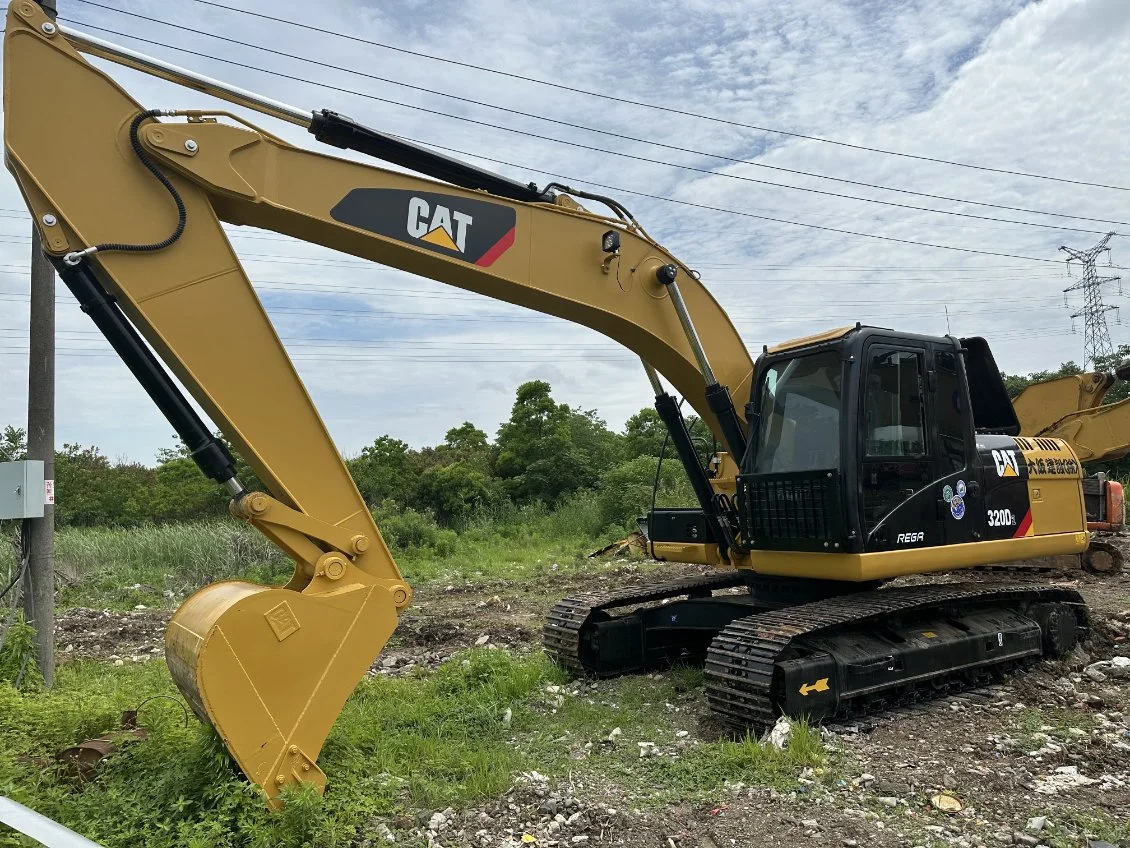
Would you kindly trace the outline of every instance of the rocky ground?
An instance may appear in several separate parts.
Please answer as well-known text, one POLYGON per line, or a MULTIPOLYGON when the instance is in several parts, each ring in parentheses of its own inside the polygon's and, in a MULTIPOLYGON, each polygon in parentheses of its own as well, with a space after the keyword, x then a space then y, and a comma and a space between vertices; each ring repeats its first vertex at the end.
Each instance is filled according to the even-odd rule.
MULTIPOLYGON (((644 804, 611 779, 550 780, 535 772, 522 775, 505 796, 466 810, 422 810, 414 817, 376 821, 361 843, 443 846, 602 845, 717 848, 744 845, 920 846, 1069 846, 1130 848, 1130 574, 1104 578, 1070 574, 1043 576, 1081 589, 1097 623, 1091 641, 1065 660, 1045 663, 992 687, 824 731, 828 768, 802 775, 800 791, 781 793, 768 787, 731 784, 715 798, 667 805, 644 804)), ((420 665, 436 666, 458 650, 477 645, 495 645, 519 652, 538 650, 541 619, 556 598, 581 591, 609 589, 651 578, 627 561, 595 576, 555 575, 536 584, 477 584, 423 586, 371 675, 403 675, 420 665)), ((87 657, 128 664, 160 654, 168 611, 139 609, 125 614, 74 608, 59 617, 58 644, 65 657, 87 657)), ((700 691, 690 693, 682 709, 699 713, 698 729, 640 756, 678 756, 681 749, 714 736, 700 691)), ((550 694, 552 698, 597 697, 608 682, 572 684, 550 694)), ((684 565, 662 571, 664 578, 694 571, 684 565)))

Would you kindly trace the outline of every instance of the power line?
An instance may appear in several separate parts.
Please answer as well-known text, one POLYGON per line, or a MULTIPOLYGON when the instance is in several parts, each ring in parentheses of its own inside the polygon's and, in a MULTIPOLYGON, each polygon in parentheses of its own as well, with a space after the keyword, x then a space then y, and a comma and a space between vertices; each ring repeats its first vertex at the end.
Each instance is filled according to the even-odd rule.
POLYGON ((192 0, 197 3, 275 22, 387 50, 482 72, 618 103, 709 121, 735 127, 838 146, 863 151, 940 164, 1014 176, 1130 192, 1130 188, 1016 170, 993 167, 885 149, 791 131, 761 126, 671 107, 663 106, 572 86, 412 50, 262 13, 242 9, 209 0, 192 0))
MULTIPOLYGON (((452 321, 460 323, 481 323, 494 324, 503 323, 536 324, 543 325, 567 320, 546 314, 541 317, 524 317, 495 313, 457 313, 447 312, 437 313, 395 312, 367 309, 339 309, 315 307, 296 307, 267 305, 266 309, 268 313, 311 315, 339 315, 360 318, 368 317, 404 321, 452 321)), ((729 316, 733 324, 812 323, 832 323, 858 320, 858 316, 846 316, 842 314, 822 315, 811 314, 774 316, 761 310, 756 317, 729 316)), ((920 312, 887 313, 877 316, 883 319, 919 319, 926 317, 920 312)), ((1044 314, 1049 310, 1039 307, 1020 307, 1009 310, 1010 314, 1034 312, 1044 314)), ((27 296, 10 293, 0 293, 0 300, 27 302, 27 296)), ((999 314, 998 308, 977 310, 965 310, 965 314, 999 314)), ((887 301, 865 302, 872 307, 885 303, 898 307, 906 305, 887 301)), ((935 302, 935 306, 946 302, 951 305, 958 301, 950 300, 935 302)), ((1000 300, 986 301, 995 305, 1000 300)))
MULTIPOLYGON (((342 93, 504 132, 593 152, 715 177, 813 194, 910 210, 1020 226, 1025 226, 1065 232, 1099 233, 1103 231, 1008 219, 900 203, 807 187, 789 185, 672 162, 568 140, 390 99, 367 93, 306 79, 281 72, 261 68, 234 60, 160 42, 96 25, 70 19, 70 23, 148 44, 165 48, 302 83, 326 88, 342 93)), ((687 152, 708 156, 716 155, 678 148, 687 152)), ((728 157, 716 156, 736 163, 745 161, 728 157)))
MULTIPOLYGON (((951 202, 1053 217, 1129 226, 1130 222, 1051 212, 965 199, 837 177, 690 148, 558 119, 401 81, 236 39, 168 21, 86 0, 81 0, 87 4, 135 18, 243 47, 404 88, 543 122, 679 152, 801 176, 879 190, 951 202)), ((347 92, 398 106, 427 112, 452 119, 470 122, 496 129, 563 144, 573 143, 537 134, 530 134, 512 127, 501 126, 359 92, 347 92)), ((954 215, 1004 223, 1057 228, 1052 225, 973 215, 946 210, 941 210, 831 192, 821 192, 835 197, 936 213, 954 215)), ((81 26, 220 61, 228 60, 145 39, 139 36, 77 21, 70 21, 81 26)), ((800 191, 820 191, 803 187, 753 179, 759 184, 800 191)), ((684 169, 703 171, 676 164, 643 157, 643 161, 684 169)), ((630 155, 598 148, 584 147, 597 152, 625 156, 630 155)), ((723 178, 746 179, 737 175, 707 172, 723 178)), ((1090 233, 1097 230, 1083 230, 1090 233)))
POLYGON ((925 242, 783 219, 662 196, 594 181, 584 178, 574 177, 538 168, 516 164, 511 162, 442 145, 402 136, 405 140, 442 150, 522 170, 534 172, 611 191, 718 213, 727 214, 846 235, 943 250, 1045 263, 1055 263, 1055 260, 996 251, 991 251, 925 242))
MULTIPOLYGON (((861 237, 936 249, 943 249, 967 253, 1042 262, 1055 262, 1051 260, 1001 252, 989 251, 930 243, 819 225, 717 207, 664 197, 647 193, 608 185, 581 178, 563 175, 543 169, 520 165, 404 136, 398 136, 402 139, 441 150, 449 150, 460 154, 517 168, 557 177, 562 179, 647 198, 725 214, 732 214, 755 219, 830 232, 857 237, 861 237)), ((306 84, 313 85, 342 93, 389 102, 393 102, 359 92, 309 80, 275 71, 271 71, 251 65, 153 41, 139 37, 127 35, 107 28, 84 24, 90 28, 134 39, 140 42, 169 48, 194 55, 306 84)), ((651 160, 569 142, 561 143, 616 155, 664 164, 658 160, 651 160)), ((704 169, 694 169, 713 176, 722 176, 704 169)), ((734 177, 754 182, 763 182, 746 178, 734 177)), ((814 189, 809 191, 827 194, 814 189)), ((965 213, 952 213, 960 216, 965 213)))

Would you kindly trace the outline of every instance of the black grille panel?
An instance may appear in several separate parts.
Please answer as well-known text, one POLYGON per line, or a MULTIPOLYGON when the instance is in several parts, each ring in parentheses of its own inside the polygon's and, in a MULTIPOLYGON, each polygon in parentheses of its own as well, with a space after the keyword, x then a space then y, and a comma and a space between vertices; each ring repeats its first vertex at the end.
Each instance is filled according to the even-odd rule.
POLYGON ((749 548, 843 551, 843 524, 839 473, 836 469, 778 474, 741 475, 738 479, 739 504, 742 536, 749 548))

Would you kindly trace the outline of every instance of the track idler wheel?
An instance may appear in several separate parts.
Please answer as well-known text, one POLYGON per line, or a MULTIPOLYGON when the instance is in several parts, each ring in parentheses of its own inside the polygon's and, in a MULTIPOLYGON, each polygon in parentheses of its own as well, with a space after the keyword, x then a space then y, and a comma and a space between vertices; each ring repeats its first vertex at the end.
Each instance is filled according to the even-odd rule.
POLYGON ((174 681, 199 718, 214 727, 246 776, 263 788, 272 807, 280 807, 279 794, 288 784, 309 783, 321 791, 327 779, 316 763, 323 744, 349 695, 382 649, 398 623, 398 606, 407 602, 406 587, 372 577, 349 564, 335 580, 317 576, 300 590, 264 587, 238 580, 213 584, 196 591, 174 614, 166 634, 166 658, 174 681))
POLYGON ((1090 574, 1100 576, 1111 576, 1121 573, 1124 559, 1121 549, 1110 543, 1092 540, 1088 549, 1081 555, 1083 570, 1090 574))
POLYGON ((1078 643, 1078 622, 1075 611, 1068 605, 1056 603, 1039 604, 1033 611, 1035 619, 1039 623, 1043 636, 1043 648, 1046 657, 1061 657, 1071 652, 1078 643))

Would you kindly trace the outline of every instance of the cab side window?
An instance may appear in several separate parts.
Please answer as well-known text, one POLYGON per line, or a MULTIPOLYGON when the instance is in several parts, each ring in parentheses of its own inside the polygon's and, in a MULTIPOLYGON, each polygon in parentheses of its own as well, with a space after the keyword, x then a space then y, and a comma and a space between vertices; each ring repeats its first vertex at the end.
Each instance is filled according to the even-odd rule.
POLYGON ((937 378, 937 388, 935 400, 942 466, 948 471, 957 472, 966 468, 968 454, 967 435, 968 412, 958 373, 956 357, 953 352, 941 351, 936 354, 935 359, 937 378))
POLYGON ((923 362, 921 353, 887 348, 871 348, 867 370, 864 403, 865 457, 916 457, 926 455, 923 386, 923 362))

